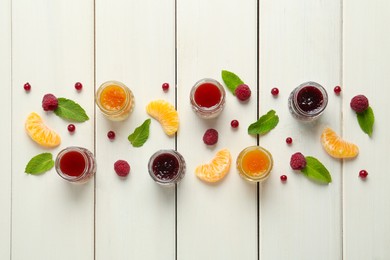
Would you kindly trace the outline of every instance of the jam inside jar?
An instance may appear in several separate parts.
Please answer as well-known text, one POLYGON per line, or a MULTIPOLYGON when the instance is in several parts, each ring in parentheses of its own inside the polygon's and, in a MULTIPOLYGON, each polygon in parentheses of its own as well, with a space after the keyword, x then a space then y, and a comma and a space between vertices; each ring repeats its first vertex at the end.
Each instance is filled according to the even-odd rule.
POLYGON ((148 170, 150 175, 155 182, 164 185, 168 185, 172 184, 177 183, 184 177, 186 166, 184 159, 181 154, 174 150, 159 150, 151 156, 148 165, 148 170))

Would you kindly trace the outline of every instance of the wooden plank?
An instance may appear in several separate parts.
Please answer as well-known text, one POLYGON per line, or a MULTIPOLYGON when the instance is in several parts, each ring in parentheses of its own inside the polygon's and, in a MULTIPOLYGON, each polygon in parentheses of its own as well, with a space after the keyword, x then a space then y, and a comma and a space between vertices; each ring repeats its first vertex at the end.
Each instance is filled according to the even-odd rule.
POLYGON ((256 88, 257 84, 257 1, 203 1, 178 1, 177 15, 178 25, 178 70, 178 109, 181 121, 181 128, 178 137, 178 149, 184 156, 187 162, 187 174, 178 187, 177 231, 178 235, 178 259, 257 259, 257 185, 245 182, 238 174, 235 164, 239 152, 246 147, 258 143, 256 138, 247 134, 247 126, 256 120, 257 114, 256 88), (201 78, 214 78, 222 83, 221 73, 223 69, 235 72, 252 88, 252 97, 248 103, 241 103, 230 92, 226 92, 226 107, 218 118, 206 120, 198 117, 191 109, 189 98, 191 87, 201 78), (219 184, 211 185, 203 182, 195 176, 194 171, 197 165, 210 162, 218 150, 228 147, 232 156, 232 163, 229 173, 219 184), (207 147, 201 139, 207 128, 215 128, 219 133, 218 143, 212 147, 207 147), (239 119, 240 127, 234 130, 229 126, 232 119, 239 119))
POLYGON ((3 169, 3 173, 2 180, 0 184, 0 210, 2 213, 0 219, 0 242, 0 259, 9 259, 10 257, 11 207, 11 178, 12 174, 11 157, 11 140, 12 136, 11 121, 11 115, 12 111, 11 106, 11 29, 11 1, 0 1, 0 35, 3 35, 0 39, 0 66, 0 76, 3 86, 1 86, 4 105, 0 113, 1 118, 7 124, 0 128, 0 136, 1 152, 0 163, 3 169))
POLYGON ((342 238, 341 162, 332 158, 325 153, 319 141, 321 132, 326 125, 340 132, 341 128, 341 98, 333 94, 333 87, 341 83, 341 12, 340 1, 334 0, 325 2, 320 0, 307 1, 263 0, 260 4, 260 71, 260 90, 259 94, 261 115, 274 108, 280 119, 279 125, 268 134, 260 138, 260 145, 270 150, 274 157, 274 168, 270 179, 260 187, 260 259, 342 259, 342 238), (317 122, 304 124, 292 117, 288 110, 287 101, 290 93, 295 87, 307 81, 315 81, 323 85, 328 92, 329 102, 325 112, 317 122), (326 166, 332 175, 334 181, 328 185, 320 185, 305 178, 302 174, 293 172, 289 164, 291 155, 296 152, 300 152, 307 156, 314 156, 326 166), (280 94, 273 98, 270 92, 273 87, 279 88, 280 94), (293 144, 289 146, 284 140, 288 137, 293 137, 293 144), (286 183, 281 182, 280 177, 284 173, 288 178, 286 183))
POLYGON ((28 175, 24 173, 25 166, 32 157, 43 152, 51 152, 55 158, 60 149, 73 145, 83 146, 92 151, 94 150, 94 121, 93 84, 93 1, 52 1, 40 0, 36 1, 14 0, 12 4, 12 84, 13 92, 12 103, 13 107, 12 126, 12 259, 93 259, 94 197, 94 182, 92 181, 84 185, 74 185, 66 182, 57 175, 54 169, 40 176, 28 175), (61 119, 51 112, 44 112, 41 106, 42 96, 47 93, 52 93, 59 97, 64 97, 74 100, 85 108, 90 120, 81 124, 76 124, 76 131, 72 136, 67 129, 68 122, 61 119), (62 144, 54 149, 46 149, 33 142, 24 131, 24 122, 28 114, 33 111, 39 113, 47 125, 58 132, 62 138, 62 144), (78 80, 85 85, 80 93, 75 90, 74 85, 78 80), (30 93, 25 93, 23 86, 28 81, 32 87, 30 93))
POLYGON ((390 155, 387 151, 390 140, 387 130, 389 125, 388 107, 388 98, 390 91, 388 87, 390 79, 388 71, 390 64, 390 51, 388 47, 390 43, 390 36, 388 32, 390 2, 383 0, 377 0, 368 2, 344 0, 344 87, 345 91, 343 99, 344 117, 344 139, 355 143, 360 147, 360 152, 357 158, 344 164, 344 199, 345 203, 344 254, 344 259, 390 259, 390 250, 388 246, 390 241, 390 227, 388 223, 390 216, 390 204, 389 200, 390 192, 387 186, 390 180, 387 168, 387 163, 390 159, 390 155), (352 97, 359 94, 366 95, 375 114, 375 122, 373 136, 370 138, 360 130, 356 117, 349 104, 352 97), (365 182, 358 177, 359 171, 363 169, 367 170, 369 174, 365 182))
POLYGON ((112 122, 103 117, 101 112, 97 110, 96 127, 97 158, 100 163, 96 181, 97 192, 96 211, 96 259, 174 259, 175 249, 175 187, 162 187, 153 182, 148 173, 147 166, 150 156, 159 149, 173 149, 175 145, 174 137, 166 136, 158 122, 153 120, 150 126, 150 136, 146 143, 140 148, 133 147, 126 138, 149 117, 144 107, 153 99, 163 99, 175 104, 175 90, 174 81, 175 77, 174 18, 174 1, 114 1, 96 0, 96 87, 108 80, 118 80, 127 85, 132 91, 135 97, 135 105, 133 113, 124 122, 112 122), (127 160, 131 166, 130 175, 125 179, 121 179, 115 174, 113 166, 118 159, 127 160), (106 136, 109 130, 116 131, 116 139, 110 143, 106 136), (171 85, 168 92, 163 92, 162 85, 165 81, 171 85))

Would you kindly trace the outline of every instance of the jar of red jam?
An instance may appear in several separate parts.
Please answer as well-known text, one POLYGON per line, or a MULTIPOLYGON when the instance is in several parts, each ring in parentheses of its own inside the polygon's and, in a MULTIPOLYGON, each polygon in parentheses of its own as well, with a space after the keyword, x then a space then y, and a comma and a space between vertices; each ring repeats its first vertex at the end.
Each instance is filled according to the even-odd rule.
POLYGON ((305 121, 312 121, 318 118, 324 111, 327 105, 328 101, 328 96, 326 90, 319 84, 315 82, 305 82, 294 89, 291 93, 288 100, 288 104, 289 110, 294 117, 300 120, 305 121))
POLYGON ((218 116, 222 111, 225 105, 225 91, 223 86, 217 81, 209 78, 198 80, 192 88, 190 94, 190 101, 192 108, 198 116, 205 119, 214 118, 218 116))
POLYGON ((168 150, 160 150, 153 154, 150 159, 148 165, 148 170, 151 177, 156 183, 163 185, 172 185, 179 182, 184 176, 186 168, 186 164, 184 159, 182 155, 176 151, 167 149, 168 150))
POLYGON ((66 148, 59 152, 56 159, 55 164, 55 168, 60 177, 70 182, 75 183, 84 183, 94 176, 96 169, 96 164, 95 159, 93 155, 90 151, 86 149, 81 147, 72 146, 66 148))

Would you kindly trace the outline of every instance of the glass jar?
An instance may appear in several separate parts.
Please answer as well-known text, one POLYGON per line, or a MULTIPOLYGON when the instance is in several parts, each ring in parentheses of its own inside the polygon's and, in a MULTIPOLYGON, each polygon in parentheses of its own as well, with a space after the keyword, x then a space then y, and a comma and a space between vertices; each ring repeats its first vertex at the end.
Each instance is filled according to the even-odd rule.
POLYGON ((133 110, 134 106, 134 97, 132 91, 126 86, 122 83, 117 81, 107 81, 101 85, 98 89, 96 93, 96 103, 104 116, 110 120, 115 121, 121 121, 127 118, 133 110))
POLYGON ((300 120, 305 121, 312 121, 318 118, 324 111, 327 105, 328 101, 328 96, 326 90, 319 84, 315 82, 305 82, 297 87, 291 92, 288 100, 288 104, 289 110, 294 117, 300 120))
POLYGON ((241 177, 248 181, 253 182, 262 182, 268 178, 273 167, 273 160, 272 156, 269 151, 260 146, 249 146, 241 151, 237 158, 236 165, 239 173, 241 177))
POLYGON ((163 185, 172 185, 179 182, 184 176, 186 168, 186 164, 184 159, 182 155, 174 150, 168 149, 166 150, 160 150, 153 154, 150 159, 148 165, 148 170, 151 177, 156 183, 163 185))
POLYGON ((70 182, 75 183, 84 183, 94 176, 96 169, 96 162, 94 156, 90 151, 86 149, 81 147, 72 146, 66 148, 59 152, 56 158, 55 163, 55 168, 60 177, 70 182))
POLYGON ((192 88, 190 94, 190 102, 193 110, 199 117, 207 119, 214 118, 218 116, 222 111, 225 105, 225 96, 226 94, 223 86, 217 81, 209 78, 198 80, 192 88))

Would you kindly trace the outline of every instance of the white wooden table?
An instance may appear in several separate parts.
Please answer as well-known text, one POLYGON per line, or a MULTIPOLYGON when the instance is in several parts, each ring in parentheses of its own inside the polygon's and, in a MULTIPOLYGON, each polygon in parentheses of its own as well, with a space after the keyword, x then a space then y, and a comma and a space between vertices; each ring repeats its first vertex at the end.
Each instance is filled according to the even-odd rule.
POLYGON ((388 108, 390 92, 390 2, 386 0, 228 0, 166 0, 162 1, 144 0, 58 0, 0 0, 0 73, 3 107, 1 117, 3 124, 0 128, 1 147, 0 214, 0 259, 174 259, 185 260, 214 259, 277 260, 390 259, 390 176, 388 168, 390 139, 388 108), (267 181, 259 185, 248 183, 241 179, 233 165, 226 179, 216 185, 207 185, 194 175, 194 169, 198 164, 208 162, 219 148, 230 148, 234 162, 241 148, 258 143, 271 151, 275 162, 273 172, 267 181), (228 92, 226 108, 216 120, 201 120, 192 112, 189 102, 189 90, 198 79, 209 77, 222 81, 220 73, 223 68, 235 72, 252 88, 253 94, 249 103, 244 105, 228 92), (83 146, 94 152, 98 165, 96 177, 85 185, 73 185, 65 182, 52 170, 40 176, 25 175, 24 168, 31 157, 46 150, 57 155, 59 150, 71 145, 83 146), (329 105, 320 120, 309 126, 296 121, 287 110, 287 98, 293 88, 308 80, 318 81, 329 92, 329 105), (118 123, 107 121, 94 105, 94 92, 99 85, 108 80, 122 81, 132 89, 136 99, 135 110, 128 120, 118 123), (170 138, 165 135, 156 121, 152 121, 150 138, 141 149, 132 147, 126 137, 148 117, 144 109, 148 102, 159 97, 176 105, 180 116, 180 129, 176 137, 170 138), (181 183, 173 188, 160 187, 147 174, 147 163, 152 153, 163 148, 173 148, 182 153, 187 163, 187 173, 181 183), (42 110, 40 102, 46 92, 75 100, 85 108, 91 120, 76 125, 76 132, 71 136, 66 129, 68 123, 42 110), (332 173, 333 181, 330 185, 318 185, 291 170, 289 164, 291 154, 298 151, 318 157, 332 173), (62 135, 62 145, 53 150, 43 149, 31 141, 24 130, 24 120, 30 111, 39 112, 47 124, 62 135), (354 160, 336 160, 327 155, 320 145, 319 136, 324 126, 330 126, 346 139, 359 145, 361 154, 354 160), (374 134, 371 139, 360 130, 354 113, 349 106, 350 99, 357 94, 366 94, 376 115, 374 134), (276 110, 281 121, 273 131, 259 138, 247 134, 247 126, 270 109, 276 110), (207 148, 202 141, 203 132, 212 126, 220 132, 219 142, 213 149, 207 148), (128 160, 132 168, 129 178, 122 180, 114 173, 113 164, 118 159, 128 160), (106 133, 113 129, 118 137, 112 143, 107 139, 106 133), (364 182, 357 175, 362 168, 370 173, 364 182), (281 92, 276 99, 271 96, 270 89, 277 86, 281 92), (229 122, 237 118, 241 125, 233 131, 229 122), (80 80, 84 86, 81 92, 74 90, 74 84, 80 80), (171 87, 167 93, 162 91, 161 84, 167 81, 171 87), (343 88, 339 97, 332 91, 337 84, 343 88), (28 81, 33 89, 27 94, 22 87, 28 81), (287 146, 284 139, 290 135, 294 141, 292 146, 287 146), (284 173, 289 177, 284 185, 278 177, 284 173))

